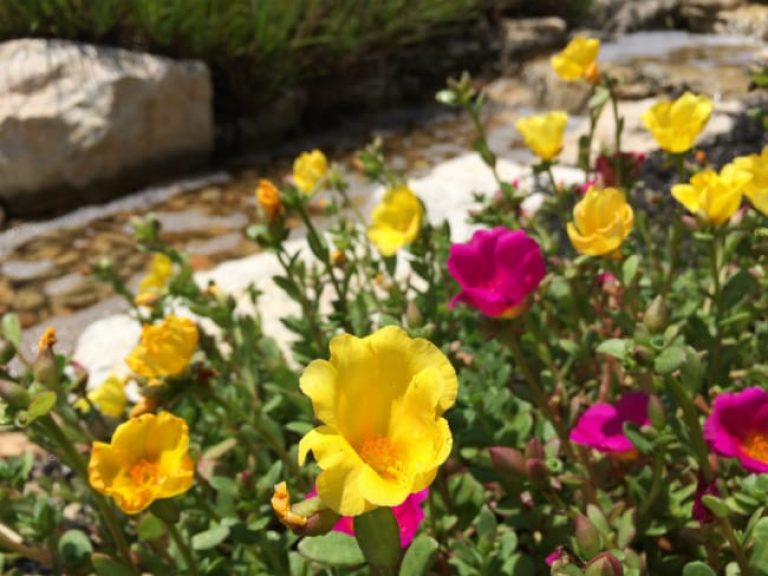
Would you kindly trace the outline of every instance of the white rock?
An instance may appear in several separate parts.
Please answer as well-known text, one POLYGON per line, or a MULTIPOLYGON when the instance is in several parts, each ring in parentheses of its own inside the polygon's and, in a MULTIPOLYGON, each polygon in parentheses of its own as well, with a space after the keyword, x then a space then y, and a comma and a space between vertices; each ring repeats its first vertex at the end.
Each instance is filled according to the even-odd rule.
POLYGON ((23 39, 0 44, 0 198, 13 214, 30 214, 73 204, 71 195, 74 190, 79 202, 104 198, 106 189, 118 189, 121 182, 136 184, 145 172, 158 172, 205 158, 212 148, 213 129, 209 72, 203 63, 194 61, 175 61, 142 53, 55 40, 23 39), (100 185, 108 181, 118 185, 107 187, 100 185))

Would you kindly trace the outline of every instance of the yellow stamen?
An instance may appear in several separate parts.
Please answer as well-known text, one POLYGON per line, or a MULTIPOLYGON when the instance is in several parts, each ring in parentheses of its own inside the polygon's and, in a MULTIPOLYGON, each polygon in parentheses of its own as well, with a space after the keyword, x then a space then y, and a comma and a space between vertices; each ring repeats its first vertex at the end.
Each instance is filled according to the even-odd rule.
POLYGON ((742 444, 742 448, 745 454, 751 458, 759 461, 768 463, 768 436, 762 432, 754 432, 747 436, 742 444))

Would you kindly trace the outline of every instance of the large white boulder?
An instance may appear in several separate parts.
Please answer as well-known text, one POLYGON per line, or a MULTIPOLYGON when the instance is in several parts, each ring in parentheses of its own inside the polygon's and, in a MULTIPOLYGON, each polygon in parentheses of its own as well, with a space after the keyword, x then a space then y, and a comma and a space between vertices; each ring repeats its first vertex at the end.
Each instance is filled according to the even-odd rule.
POLYGON ((210 154, 213 142, 212 92, 208 69, 202 62, 172 60, 142 53, 57 40, 21 39, 0 44, 0 204, 5 204, 11 214, 32 214, 101 200, 146 182, 146 178, 193 166, 210 154))

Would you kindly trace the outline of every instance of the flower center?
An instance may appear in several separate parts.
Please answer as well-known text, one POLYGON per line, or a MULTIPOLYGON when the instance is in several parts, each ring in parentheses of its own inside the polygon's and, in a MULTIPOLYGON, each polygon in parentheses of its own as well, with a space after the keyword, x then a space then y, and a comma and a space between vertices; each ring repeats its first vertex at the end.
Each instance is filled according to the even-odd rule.
POLYGON ((364 440, 360 448, 359 453, 362 459, 385 479, 399 481, 403 475, 403 466, 395 448, 390 439, 382 437, 383 438, 368 438, 364 440))
POLYGON ((142 459, 131 467, 129 474, 134 483, 139 486, 145 486, 155 484, 157 484, 159 479, 159 469, 158 464, 142 459))
POLYGON ((745 454, 751 458, 763 462, 768 462, 768 436, 761 432, 751 432, 745 439, 742 444, 742 448, 745 454))

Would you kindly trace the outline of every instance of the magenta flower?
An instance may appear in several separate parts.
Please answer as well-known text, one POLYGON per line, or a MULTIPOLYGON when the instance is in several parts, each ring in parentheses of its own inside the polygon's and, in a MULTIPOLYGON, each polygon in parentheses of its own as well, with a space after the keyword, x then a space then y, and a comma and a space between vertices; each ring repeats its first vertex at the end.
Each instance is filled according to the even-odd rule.
POLYGON ((722 393, 715 399, 712 411, 704 426, 704 435, 711 449, 723 456, 737 458, 743 467, 751 472, 768 473, 768 392, 758 387, 752 387, 736 393, 722 393))
MULTIPOLYGON (((424 518, 424 514, 421 505, 427 498, 430 490, 428 488, 418 492, 410 494, 403 503, 392 508, 393 513, 400 530, 401 548, 406 549, 415 536, 424 518)), ((347 516, 342 516, 333 527, 333 531, 340 532, 354 536, 353 517, 347 516)), ((315 486, 307 495, 307 499, 317 495, 317 490, 315 486)))
POLYGON ((623 428, 625 422, 631 422, 639 426, 649 425, 648 408, 649 398, 647 394, 638 392, 624 394, 615 404, 597 403, 588 408, 581 416, 570 434, 570 440, 575 443, 591 447, 601 452, 618 453, 634 453, 635 449, 630 440, 624 435, 623 428))
POLYGON ((548 555, 546 556, 545 561, 548 566, 552 567, 554 564, 556 562, 566 555, 565 554, 562 549, 563 548, 558 547, 548 555))
MULTIPOLYGON (((624 185, 634 181, 637 177, 641 167, 645 160, 645 154, 632 152, 622 152, 620 158, 619 165, 622 176, 622 182, 624 185)), ((604 187, 612 187, 618 185, 618 180, 616 176, 616 158, 615 154, 609 156, 602 154, 596 159, 595 170, 604 187)))
POLYGON ((699 474, 696 490, 694 496, 694 501, 692 511, 692 517, 696 520, 703 524, 707 524, 713 522, 715 518, 712 512, 706 506, 703 502, 704 495, 721 496, 714 481, 710 482, 706 481, 703 475, 699 474))
POLYGON ((521 230, 514 231, 501 227, 490 230, 478 230, 466 244, 452 244, 446 267, 463 290, 450 301, 451 308, 461 301, 490 317, 516 317, 524 311, 528 298, 540 284, 546 271, 540 247, 536 241, 521 230))

